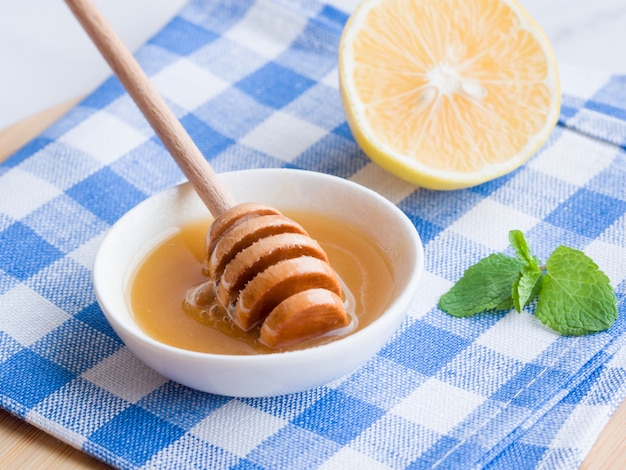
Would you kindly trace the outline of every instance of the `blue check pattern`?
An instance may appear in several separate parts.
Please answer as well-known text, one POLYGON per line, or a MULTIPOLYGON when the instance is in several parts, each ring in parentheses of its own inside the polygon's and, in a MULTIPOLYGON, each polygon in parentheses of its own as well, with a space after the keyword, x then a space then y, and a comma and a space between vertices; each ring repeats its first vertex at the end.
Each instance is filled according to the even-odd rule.
POLYGON ((560 120, 549 140, 526 165, 508 175, 474 188, 449 192, 429 191, 412 186, 374 166, 356 146, 345 121, 337 86, 337 45, 347 14, 314 1, 192 0, 172 21, 137 52, 137 58, 216 171, 263 167, 294 167, 334 174, 369 186, 395 202, 413 221, 425 242, 426 272, 418 295, 397 333, 370 361, 350 375, 319 388, 294 395, 261 399, 237 399, 201 393, 168 380, 140 363, 111 330, 96 302, 90 277, 94 253, 107 228, 141 200, 182 180, 182 175, 115 78, 111 78, 55 124, 0 165, 0 404, 12 413, 113 466, 126 469, 153 468, 268 469, 578 468, 607 420, 626 395, 625 303, 626 281, 626 78, 562 69, 563 103, 560 120), (586 251, 610 277, 619 301, 619 319, 608 331, 580 338, 560 337, 538 324, 531 311, 456 319, 437 309, 437 301, 467 267, 489 253, 507 250, 507 233, 512 228, 524 230, 534 251, 544 260, 560 242, 586 251))

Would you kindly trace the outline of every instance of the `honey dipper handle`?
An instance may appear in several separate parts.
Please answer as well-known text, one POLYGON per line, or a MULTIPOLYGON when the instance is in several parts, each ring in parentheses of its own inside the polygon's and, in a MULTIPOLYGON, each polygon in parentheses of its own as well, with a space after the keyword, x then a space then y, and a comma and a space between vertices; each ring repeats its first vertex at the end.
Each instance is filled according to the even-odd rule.
POLYGON ((234 201, 189 135, 151 83, 137 62, 91 0, 65 0, 71 10, 92 40, 127 91, 188 179, 194 186, 198 194, 215 218, 234 205, 234 201))

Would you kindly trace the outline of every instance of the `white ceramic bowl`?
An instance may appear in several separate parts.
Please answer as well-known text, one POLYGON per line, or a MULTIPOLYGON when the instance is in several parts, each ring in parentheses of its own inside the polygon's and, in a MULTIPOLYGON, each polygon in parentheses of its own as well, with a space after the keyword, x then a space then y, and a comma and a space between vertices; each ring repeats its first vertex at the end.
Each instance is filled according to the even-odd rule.
POLYGON ((254 201, 267 203, 283 210, 295 209, 326 214, 355 225, 370 236, 390 258, 395 284, 392 303, 380 317, 364 329, 332 343, 303 350, 263 355, 242 356, 211 354, 188 351, 161 343, 148 336, 138 327, 129 308, 128 295, 128 282, 139 262, 163 237, 172 226, 208 217, 208 212, 188 183, 169 189, 146 200, 127 213, 109 230, 97 252, 93 273, 95 290, 99 304, 111 325, 130 350, 147 365, 170 379, 199 390, 228 396, 249 397, 272 396, 302 391, 325 384, 354 370, 376 353, 392 335, 404 318, 407 308, 417 291, 418 281, 423 270, 423 248, 419 236, 410 220, 394 205, 375 192, 344 179, 313 172, 284 169, 257 169, 220 174, 220 178, 238 202, 254 201))

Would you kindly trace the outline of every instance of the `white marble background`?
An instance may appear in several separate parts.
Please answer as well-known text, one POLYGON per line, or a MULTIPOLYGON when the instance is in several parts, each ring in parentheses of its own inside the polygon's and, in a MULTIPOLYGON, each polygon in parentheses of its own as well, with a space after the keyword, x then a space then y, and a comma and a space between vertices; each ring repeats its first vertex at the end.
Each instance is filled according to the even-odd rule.
MULTIPOLYGON (((110 74, 106 65, 61 0, 0 0, 0 129, 56 104, 90 92, 110 74)), ((553 45, 558 62, 564 64, 626 74, 626 0, 519 0, 543 28, 553 45)), ((95 0, 103 12, 129 47, 134 50, 163 26, 187 0, 95 0)), ((340 9, 350 12, 359 0, 326 0, 340 9)))

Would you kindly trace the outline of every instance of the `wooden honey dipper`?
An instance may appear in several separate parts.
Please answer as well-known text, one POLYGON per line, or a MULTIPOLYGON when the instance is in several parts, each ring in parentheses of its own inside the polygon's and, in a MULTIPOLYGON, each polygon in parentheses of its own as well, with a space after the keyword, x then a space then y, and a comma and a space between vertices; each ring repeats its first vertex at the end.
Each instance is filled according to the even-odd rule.
POLYGON ((190 137, 153 86, 137 62, 95 6, 91 0, 67 0, 65 1, 179 166, 215 219, 207 236, 207 251, 209 275, 215 287, 215 295, 235 324, 247 331, 260 324, 260 341, 274 350, 349 326, 351 319, 344 307, 340 282, 330 265, 323 249, 300 225, 284 216, 274 208, 258 203, 236 204, 190 137))

